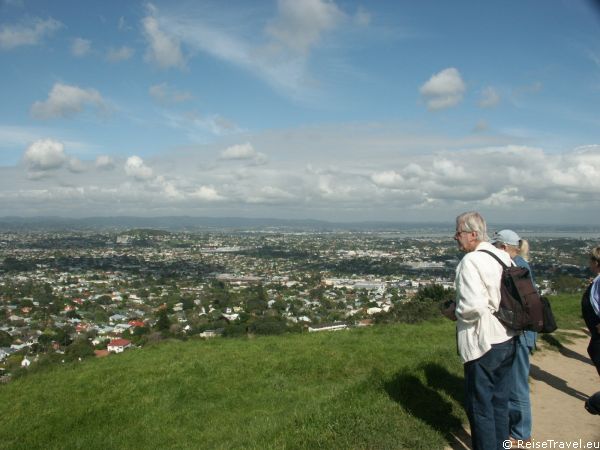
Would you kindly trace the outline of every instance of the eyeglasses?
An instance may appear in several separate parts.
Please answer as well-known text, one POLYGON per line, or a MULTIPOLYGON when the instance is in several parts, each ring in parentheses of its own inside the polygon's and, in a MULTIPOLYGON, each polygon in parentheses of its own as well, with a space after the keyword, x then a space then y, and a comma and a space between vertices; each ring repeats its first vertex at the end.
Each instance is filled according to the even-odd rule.
POLYGON ((468 233, 471 231, 462 230, 458 231, 458 229, 455 234, 455 236, 458 236, 463 233, 468 233))

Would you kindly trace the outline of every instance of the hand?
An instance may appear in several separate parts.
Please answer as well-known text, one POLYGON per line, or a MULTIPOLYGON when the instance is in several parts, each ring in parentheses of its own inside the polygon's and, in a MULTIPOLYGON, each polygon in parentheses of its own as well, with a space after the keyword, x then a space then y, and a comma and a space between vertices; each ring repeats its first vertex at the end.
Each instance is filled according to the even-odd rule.
POLYGON ((454 321, 458 320, 455 314, 456 304, 455 302, 451 302, 450 305, 442 310, 442 314, 449 319, 454 321))

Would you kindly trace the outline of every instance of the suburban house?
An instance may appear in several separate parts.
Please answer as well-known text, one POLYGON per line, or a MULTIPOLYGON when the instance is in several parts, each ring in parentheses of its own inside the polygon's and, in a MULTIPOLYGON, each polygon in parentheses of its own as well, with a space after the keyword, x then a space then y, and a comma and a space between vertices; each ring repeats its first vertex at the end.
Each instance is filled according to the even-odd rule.
POLYGON ((130 341, 126 339, 115 339, 110 341, 107 347, 108 352, 120 353, 124 351, 126 349, 131 347, 132 346, 131 341, 130 341))
POLYGON ((219 332, 216 330, 206 330, 202 332, 198 335, 202 338, 213 338, 219 336, 219 332))

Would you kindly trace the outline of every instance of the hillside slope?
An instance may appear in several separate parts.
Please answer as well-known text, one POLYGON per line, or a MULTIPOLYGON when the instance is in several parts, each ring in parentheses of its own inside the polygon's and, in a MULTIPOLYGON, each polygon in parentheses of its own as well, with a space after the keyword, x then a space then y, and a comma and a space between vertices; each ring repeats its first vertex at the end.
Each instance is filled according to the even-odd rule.
POLYGON ((453 324, 444 320, 418 325, 395 325, 336 332, 259 338, 249 340, 223 339, 208 341, 168 342, 123 354, 61 367, 27 376, 0 388, 0 448, 115 449, 168 448, 172 449, 213 448, 442 448, 452 442, 452 433, 460 428, 465 417, 460 405, 462 392, 462 367, 456 354, 453 324))

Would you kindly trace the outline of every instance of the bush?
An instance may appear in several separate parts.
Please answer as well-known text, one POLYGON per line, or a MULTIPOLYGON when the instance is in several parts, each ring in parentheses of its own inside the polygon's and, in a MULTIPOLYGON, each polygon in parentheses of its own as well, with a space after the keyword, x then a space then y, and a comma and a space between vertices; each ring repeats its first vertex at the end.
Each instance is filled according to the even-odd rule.
POLYGON ((433 284, 425 286, 419 288, 413 299, 415 301, 425 301, 429 300, 432 301, 441 302, 446 300, 455 298, 455 293, 454 289, 446 289, 442 286, 437 284, 433 284))
POLYGON ((71 360, 81 359, 89 357, 94 355, 94 349, 91 344, 87 339, 76 339, 73 343, 68 346, 65 353, 66 359, 71 360))
POLYGON ((270 320, 258 321, 253 323, 249 328, 251 332, 260 335, 277 335, 285 333, 287 330, 287 326, 285 321, 274 320, 270 320))
POLYGON ((375 315, 374 318, 376 323, 398 322, 405 323, 416 323, 441 317, 440 307, 438 302, 428 301, 420 301, 412 300, 402 302, 389 312, 375 315))

